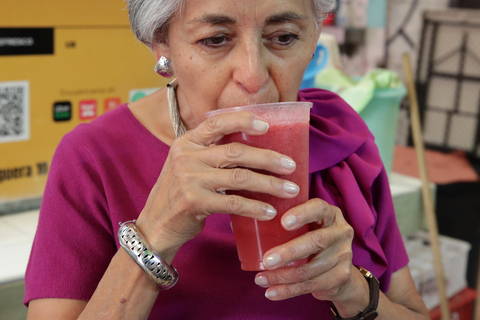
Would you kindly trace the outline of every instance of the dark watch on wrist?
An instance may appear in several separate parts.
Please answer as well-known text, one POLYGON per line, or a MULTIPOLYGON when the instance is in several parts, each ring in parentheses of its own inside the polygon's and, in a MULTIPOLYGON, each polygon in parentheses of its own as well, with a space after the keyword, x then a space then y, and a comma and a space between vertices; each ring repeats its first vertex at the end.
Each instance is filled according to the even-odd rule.
POLYGON ((336 308, 332 302, 331 309, 334 320, 372 320, 377 318, 378 314, 376 310, 378 306, 379 298, 379 282, 375 276, 369 271, 359 266, 356 266, 358 269, 366 279, 369 285, 369 303, 367 307, 363 311, 357 315, 353 317, 345 318, 341 318, 336 308))

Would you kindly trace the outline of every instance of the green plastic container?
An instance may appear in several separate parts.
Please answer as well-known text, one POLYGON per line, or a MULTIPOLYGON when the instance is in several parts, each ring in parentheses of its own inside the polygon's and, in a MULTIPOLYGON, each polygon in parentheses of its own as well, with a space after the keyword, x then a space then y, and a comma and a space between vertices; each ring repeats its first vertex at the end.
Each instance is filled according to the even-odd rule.
POLYGON ((406 93, 405 86, 400 87, 391 89, 375 89, 375 91, 372 99, 367 105, 359 114, 366 123, 375 138, 375 142, 377 145, 383 162, 388 175, 391 173, 393 160, 398 124, 398 118, 401 102, 406 93))

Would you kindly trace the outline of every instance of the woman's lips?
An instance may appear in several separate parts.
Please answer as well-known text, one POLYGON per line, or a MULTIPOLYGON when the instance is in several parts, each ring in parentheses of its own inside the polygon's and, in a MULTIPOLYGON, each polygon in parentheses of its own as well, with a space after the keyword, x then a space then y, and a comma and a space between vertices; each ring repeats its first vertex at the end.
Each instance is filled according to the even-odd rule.
POLYGON ((241 106, 270 103, 276 103, 280 101, 280 96, 277 91, 273 90, 274 91, 268 92, 263 91, 261 94, 251 95, 243 95, 245 94, 236 95, 236 97, 232 97, 232 95, 226 95, 221 98, 217 100, 217 108, 222 109, 241 106))
POLYGON ((229 104, 223 105, 218 106, 218 109, 223 109, 235 107, 253 105, 271 103, 276 103, 280 101, 278 99, 272 100, 274 99, 260 99, 262 100, 254 99, 256 100, 251 100, 247 101, 243 100, 239 102, 232 102, 231 100, 229 104))

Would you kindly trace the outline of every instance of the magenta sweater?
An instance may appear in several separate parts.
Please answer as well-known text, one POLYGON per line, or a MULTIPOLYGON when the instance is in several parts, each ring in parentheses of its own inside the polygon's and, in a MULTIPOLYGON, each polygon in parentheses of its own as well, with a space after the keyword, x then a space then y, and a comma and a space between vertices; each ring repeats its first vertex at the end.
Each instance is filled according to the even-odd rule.
MULTIPOLYGON (((25 277, 25 305, 32 299, 46 298, 89 299, 119 246, 116 236, 119 222, 135 219, 142 209, 169 152, 169 147, 156 138, 135 118, 125 104, 87 124, 81 124, 62 139, 53 158, 40 213, 39 223, 25 277)), ((355 229, 355 238, 353 243, 354 263, 369 269, 380 279, 382 291, 388 290, 391 274, 407 264, 408 260, 397 225, 387 179, 373 137, 360 117, 339 97, 327 91, 310 89, 299 92, 299 99, 314 102, 311 114, 310 149, 311 197, 319 197, 341 208, 347 220, 355 229)), ((265 290, 254 284, 255 272, 242 271, 237 257, 233 234, 229 225, 229 216, 220 214, 208 217, 203 233, 182 247, 173 262, 180 275, 177 285, 168 291, 161 292, 151 313, 150 319, 263 319, 330 319, 329 302, 319 301, 308 295, 274 303, 264 297, 265 290)))

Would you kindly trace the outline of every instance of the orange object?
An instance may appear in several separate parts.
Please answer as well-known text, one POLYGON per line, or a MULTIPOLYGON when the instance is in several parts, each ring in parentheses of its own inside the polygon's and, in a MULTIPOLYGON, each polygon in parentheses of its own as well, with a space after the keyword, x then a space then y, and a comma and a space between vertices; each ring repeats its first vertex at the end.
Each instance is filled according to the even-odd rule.
MULTIPOLYGON (((452 319, 465 320, 472 320, 473 308, 475 299, 477 294, 472 288, 467 288, 462 291, 456 295, 449 299, 449 303, 451 315, 452 319)), ((430 311, 430 316, 432 320, 441 320, 441 315, 440 308, 438 307, 430 311)))
MULTIPOLYGON (((476 182, 480 180, 477 173, 470 163, 464 151, 458 150, 447 153, 428 149, 424 151, 428 169, 428 175, 431 182, 438 184, 446 184, 458 182, 476 182)), ((416 163, 415 148, 407 146, 396 146, 394 155, 392 171, 414 177, 419 177, 418 165, 416 163)))

